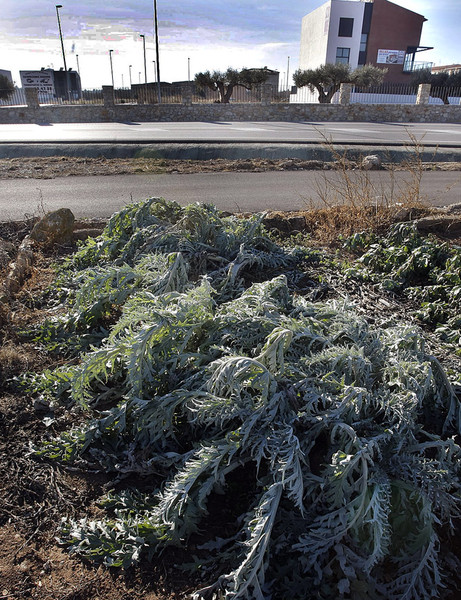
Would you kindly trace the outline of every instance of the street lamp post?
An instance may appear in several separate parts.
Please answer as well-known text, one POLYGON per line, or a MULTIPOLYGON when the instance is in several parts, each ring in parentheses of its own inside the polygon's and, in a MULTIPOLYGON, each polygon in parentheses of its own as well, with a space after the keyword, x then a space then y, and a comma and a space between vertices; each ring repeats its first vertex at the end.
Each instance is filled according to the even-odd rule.
POLYGON ((66 86, 66 93, 67 99, 69 96, 70 89, 69 80, 69 73, 68 75, 66 60, 63 40, 59 10, 64 5, 55 5, 58 25, 59 34, 60 38, 62 53, 64 66, 66 86))
POLYGON ((144 66, 145 83, 147 86, 147 74, 146 55, 145 35, 140 33, 140 36, 143 40, 143 48, 144 66))
POLYGON ((110 66, 111 72, 112 86, 114 89, 114 79, 113 68, 112 57, 113 49, 110 49, 109 52, 110 66))
POLYGON ((290 56, 288 56, 287 65, 287 79, 286 77, 287 92, 289 89, 289 78, 290 60, 290 56))
POLYGON ((161 104, 161 94, 160 73, 159 50, 158 24, 157 9, 157 1, 155 0, 153 1, 154 13, 154 27, 155 39, 156 57, 157 65, 156 63, 157 73, 158 99, 158 103, 161 104))
POLYGON ((129 65, 129 73, 130 89, 132 85, 132 75, 131 73, 132 65, 129 65))
POLYGON ((188 60, 188 80, 190 83, 190 58, 186 59, 188 60))

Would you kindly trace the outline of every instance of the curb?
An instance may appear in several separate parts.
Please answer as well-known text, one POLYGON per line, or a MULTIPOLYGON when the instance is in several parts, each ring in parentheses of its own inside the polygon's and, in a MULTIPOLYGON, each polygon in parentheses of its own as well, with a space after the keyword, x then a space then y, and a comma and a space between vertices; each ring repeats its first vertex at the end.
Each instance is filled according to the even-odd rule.
POLYGON ((113 158, 157 158, 182 160, 241 159, 259 158, 276 159, 296 159, 330 161, 345 154, 350 160, 372 154, 378 155, 384 162, 402 162, 417 158, 424 162, 459 162, 461 158, 461 148, 453 147, 429 146, 418 152, 412 146, 392 145, 336 144, 329 146, 319 143, 177 143, 133 144, 121 143, 57 143, 53 144, 35 143, 0 143, 0 158, 68 156, 94 158, 100 157, 113 158))

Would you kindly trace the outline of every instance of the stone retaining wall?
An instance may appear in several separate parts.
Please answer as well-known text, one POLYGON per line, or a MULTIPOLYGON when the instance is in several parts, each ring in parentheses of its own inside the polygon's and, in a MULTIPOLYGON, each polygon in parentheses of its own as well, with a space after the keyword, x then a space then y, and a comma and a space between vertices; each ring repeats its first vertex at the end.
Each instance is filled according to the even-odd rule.
POLYGON ((461 105, 391 105, 387 104, 375 105, 353 104, 347 105, 295 104, 236 104, 194 104, 190 106, 179 104, 128 105, 124 104, 111 106, 93 105, 22 107, 0 107, 0 124, 29 123, 113 122, 202 121, 307 121, 320 122, 329 121, 374 122, 424 122, 461 123, 461 105))

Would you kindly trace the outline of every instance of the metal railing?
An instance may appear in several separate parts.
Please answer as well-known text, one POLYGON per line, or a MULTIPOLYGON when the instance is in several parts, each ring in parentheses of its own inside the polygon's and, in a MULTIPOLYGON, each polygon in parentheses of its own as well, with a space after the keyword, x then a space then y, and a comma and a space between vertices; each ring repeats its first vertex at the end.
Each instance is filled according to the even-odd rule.
POLYGON ((412 60, 412 55, 406 57, 403 67, 403 72, 407 73, 411 73, 415 72, 419 70, 431 70, 434 63, 432 62, 416 61, 412 60))
MULTIPOLYGON (((273 103, 306 103, 319 104, 318 92, 313 92, 307 87, 299 88, 292 94, 287 90, 277 90, 276 86, 265 85, 249 90, 241 86, 235 86, 229 103, 259 103, 267 101, 273 103)), ((417 104, 418 85, 384 83, 378 86, 363 88, 356 86, 352 87, 350 102, 358 104, 417 104)), ((187 101, 196 104, 220 103, 220 93, 207 88, 200 89, 192 84, 186 85, 160 84, 160 99, 162 104, 180 104, 187 101)), ((115 88, 114 93, 115 104, 157 104, 159 97, 157 84, 138 84, 128 88, 115 88)), ((80 97, 69 98, 58 98, 52 94, 38 93, 39 105, 104 105, 103 89, 82 90, 80 97)), ((428 104, 440 104, 461 105, 461 87, 454 88, 432 87, 428 104)), ((17 106, 28 106, 24 89, 18 88, 6 98, 0 101, 0 107, 17 106)), ((331 104, 339 104, 339 91, 332 97, 331 104)))
POLYGON ((432 104, 446 104, 457 105, 461 104, 461 86, 457 87, 437 87, 433 86, 431 89, 429 103, 432 104))
MULTIPOLYGON (((21 88, 17 88, 4 99, 0 99, 0 106, 22 106, 27 104, 24 90, 21 88)), ((0 90, 4 92, 8 90, 0 90)))
POLYGON ((354 86, 351 95, 351 103, 372 104, 415 104, 418 90, 418 85, 413 85, 398 83, 384 83, 380 85, 367 87, 354 86))
POLYGON ((101 105, 104 103, 102 89, 95 89, 91 90, 83 90, 79 96, 77 93, 71 94, 67 97, 60 97, 50 94, 39 94, 39 103, 45 105, 101 105))
MULTIPOLYGON (((319 104, 319 92, 315 90, 316 91, 311 91, 306 85, 305 87, 297 88, 295 93, 290 95, 289 103, 315 104, 319 104)), ((331 100, 331 104, 339 104, 339 90, 333 96, 331 100)))
MULTIPOLYGON (((129 88, 114 88, 114 99, 116 104, 158 104, 159 100, 159 86, 155 83, 150 83, 146 84, 135 84, 129 88)), ((160 101, 162 104, 173 103, 182 103, 182 88, 180 85, 168 84, 160 84, 160 101)))
MULTIPOLYGON (((266 84, 264 89, 264 85, 256 86, 250 90, 242 86, 235 86, 229 101, 231 103, 261 103, 264 97, 269 101, 274 103, 285 102, 289 102, 289 91, 285 90, 279 91, 277 86, 266 84)), ((220 95, 218 91, 211 90, 210 88, 196 88, 194 85, 192 96, 192 103, 220 103, 220 95)))

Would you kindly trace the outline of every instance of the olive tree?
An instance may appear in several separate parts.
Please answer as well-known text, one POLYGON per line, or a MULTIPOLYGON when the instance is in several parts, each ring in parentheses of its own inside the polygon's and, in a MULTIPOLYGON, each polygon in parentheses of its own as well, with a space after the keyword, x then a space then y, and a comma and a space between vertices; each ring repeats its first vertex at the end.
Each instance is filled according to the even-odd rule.
POLYGON ((360 86, 367 87, 371 85, 379 85, 382 81, 388 69, 381 69, 372 65, 365 65, 354 70, 347 64, 336 64, 328 63, 315 69, 302 70, 298 69, 293 76, 294 83, 298 87, 307 87, 313 92, 317 91, 319 95, 318 99, 320 103, 330 103, 335 93, 339 90, 341 83, 353 83, 360 86))
POLYGON ((220 103, 229 103, 231 97, 235 86, 239 85, 244 87, 249 90, 266 81, 268 77, 268 71, 266 68, 258 69, 249 69, 245 68, 238 70, 229 67, 226 71, 206 71, 195 74, 195 83, 197 87, 202 89, 207 87, 214 91, 218 91, 220 96, 220 103))
POLYGON ((0 100, 7 100, 15 90, 14 84, 5 76, 4 75, 0 75, 0 100))
POLYGON ((461 88, 461 72, 453 73, 442 72, 438 73, 432 73, 430 69, 422 69, 414 72, 412 79, 412 84, 417 85, 424 83, 431 84, 430 96, 441 99, 445 105, 451 104, 449 103, 450 88, 461 88))

